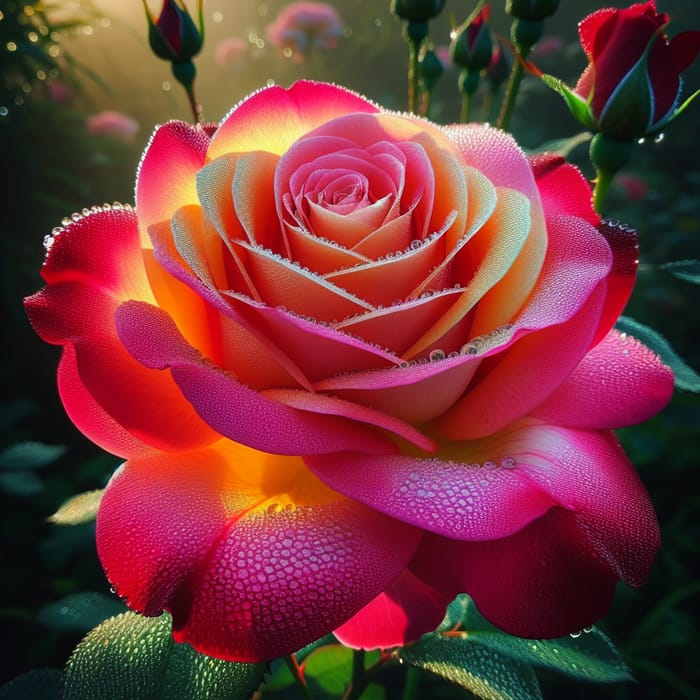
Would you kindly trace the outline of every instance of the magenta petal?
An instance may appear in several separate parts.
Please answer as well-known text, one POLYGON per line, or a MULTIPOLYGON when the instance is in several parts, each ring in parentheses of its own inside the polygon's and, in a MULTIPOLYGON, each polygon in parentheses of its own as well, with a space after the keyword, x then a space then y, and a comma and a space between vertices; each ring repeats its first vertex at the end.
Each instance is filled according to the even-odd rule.
POLYGON ((332 489, 403 521, 450 538, 466 540, 486 540, 505 537, 521 529, 557 502, 530 479, 529 472, 534 468, 527 456, 513 453, 508 446, 477 444, 466 443, 459 457, 453 455, 423 459, 398 455, 371 456, 355 453, 351 454, 321 455, 305 458, 306 463, 316 476, 332 489))
POLYGON ((595 555, 572 514, 560 508, 555 508, 520 532, 508 538, 486 542, 456 542, 437 536, 430 536, 425 539, 411 567, 421 579, 455 593, 466 591, 473 599, 479 611, 487 620, 508 633, 527 638, 552 638, 578 632, 596 622, 609 609, 617 578, 595 555))
POLYGON ((409 570, 405 570, 397 580, 345 623, 334 630, 334 635, 346 646, 357 649, 384 649, 407 644, 416 640, 420 636, 436 629, 444 617, 446 609, 452 598, 428 585, 419 579, 409 570))
POLYGON ((395 446, 372 427, 364 426, 343 417, 306 412, 292 408, 267 398, 201 358, 196 350, 187 344, 168 315, 156 307, 136 302, 127 302, 118 308, 116 318, 120 338, 132 356, 145 366, 154 369, 170 369, 176 384, 206 423, 222 435, 243 444, 271 453, 297 455, 327 453, 352 449, 379 453, 394 452, 395 446))
POLYGON ((565 426, 604 429, 618 428, 639 423, 646 420, 663 408, 671 398, 674 384, 673 373, 658 356, 633 337, 611 331, 598 345, 593 348, 569 377, 560 387, 532 412, 533 416, 565 426))
POLYGON ((172 613, 175 640, 188 642, 204 654, 235 661, 260 661, 285 655, 319 638, 347 620, 394 581, 414 554, 421 532, 343 498, 321 498, 318 503, 273 511, 259 507, 267 494, 252 492, 243 466, 230 464, 227 448, 221 445, 186 453, 160 454, 128 464, 111 479, 102 501, 97 524, 97 551, 113 585, 134 609, 155 616, 164 608, 172 613))
POLYGON ((523 421, 496 438, 497 444, 514 456, 518 469, 524 469, 533 489, 547 495, 557 505, 514 534, 490 541, 458 543, 434 536, 423 546, 411 568, 426 582, 447 592, 471 594, 482 613, 501 628, 521 636, 540 637, 558 636, 591 624, 606 611, 617 579, 635 586, 641 585, 647 575, 659 545, 659 530, 649 496, 614 436, 608 432, 573 430, 523 421))

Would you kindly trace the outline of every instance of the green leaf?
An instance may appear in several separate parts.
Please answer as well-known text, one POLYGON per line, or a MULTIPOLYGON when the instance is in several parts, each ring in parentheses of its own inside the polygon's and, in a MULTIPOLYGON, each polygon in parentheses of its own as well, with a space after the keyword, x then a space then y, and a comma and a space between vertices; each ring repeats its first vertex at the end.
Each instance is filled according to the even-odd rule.
POLYGON ((670 262, 662 265, 661 268, 667 271, 674 276, 682 280, 696 284, 700 284, 700 260, 686 260, 670 262))
POLYGON ((335 645, 322 647, 313 652, 306 660, 304 668, 304 675, 310 682, 312 678, 316 685, 326 694, 341 696, 350 681, 352 672, 353 650, 337 644, 335 645))
POLYGON ((97 592, 84 592, 69 595, 45 606, 40 610, 37 616, 38 621, 48 627, 60 630, 88 631, 108 618, 125 612, 126 608, 123 603, 116 599, 97 592))
POLYGON ((49 517, 48 521, 61 526, 79 525, 91 522, 96 519, 98 509, 105 489, 98 489, 78 494, 65 501, 54 514, 49 517))
POLYGON ((448 608, 445 619, 438 629, 438 633, 444 633, 459 627, 463 632, 466 641, 495 651, 519 662, 536 665, 560 672, 579 679, 594 682, 611 682, 631 680, 631 675, 611 641, 598 629, 591 627, 578 634, 556 639, 524 639, 507 634, 492 625, 479 614, 474 604, 467 595, 460 595, 448 608))
POLYGON ((700 393, 700 375, 683 361, 663 336, 653 329, 640 323, 629 317, 621 316, 616 324, 616 328, 621 332, 626 333, 640 340, 658 355, 674 372, 675 386, 680 389, 700 393))
POLYGON ((33 472, 21 471, 9 471, 5 472, 0 472, 0 489, 13 495, 20 496, 27 496, 34 495, 42 491, 44 487, 43 483, 33 472))
POLYGON ((0 687, 0 700, 59 700, 63 673, 58 669, 38 669, 21 674, 0 687))
POLYGON ((561 95, 564 99, 569 110, 576 120, 588 128, 593 130, 597 130, 597 122, 590 109, 590 105, 587 101, 572 90, 561 80, 552 75, 544 74, 540 77, 543 83, 561 95))
POLYGON ((6 469, 10 470, 40 468, 52 463, 65 453, 67 448, 61 445, 49 445, 37 442, 21 442, 13 445, 3 450, 0 454, 0 469, 6 469))
POLYGON ((470 642, 469 638, 460 636, 450 637, 439 634, 431 634, 423 637, 415 644, 398 650, 399 661, 430 671, 451 681, 470 691, 479 698, 486 700, 537 700, 542 698, 537 679, 531 667, 526 664, 514 660, 501 653, 470 642))
POLYGON ((175 644, 171 635, 171 617, 166 613, 157 618, 146 618, 131 611, 109 619, 90 632, 72 653, 66 668, 63 700, 93 700, 98 697, 113 700, 166 700, 248 700, 260 684, 268 666, 263 663, 236 663, 219 660, 198 653, 187 644, 175 644))

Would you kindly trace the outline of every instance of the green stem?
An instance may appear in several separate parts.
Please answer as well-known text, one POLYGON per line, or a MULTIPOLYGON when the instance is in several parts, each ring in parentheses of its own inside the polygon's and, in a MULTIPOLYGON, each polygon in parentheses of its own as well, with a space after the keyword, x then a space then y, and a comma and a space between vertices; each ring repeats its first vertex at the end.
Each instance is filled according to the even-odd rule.
POLYGON ((432 96, 432 90, 424 90, 422 95, 423 99, 423 104, 421 112, 423 116, 427 118, 429 114, 431 106, 432 96))
POLYGON ((593 205, 596 212, 600 215, 602 215, 602 213, 604 202, 614 177, 616 171, 598 169, 596 172, 596 176, 593 195, 593 205))
POLYGON ((520 57, 516 56, 511 71, 507 85, 497 126, 504 131, 509 131, 512 116, 517 96, 524 73, 524 69, 523 64, 520 59, 525 60, 528 54, 521 55, 520 57))
POLYGON ((467 123, 470 116, 471 108, 472 94, 467 92, 463 92, 461 101, 460 122, 463 123, 467 123))
POLYGON ((199 124, 201 119, 202 110, 202 106, 198 101, 195 94, 194 81, 189 86, 185 86, 191 111, 193 116, 193 120, 195 124, 199 124))
POLYGON ((367 678, 365 672, 365 651, 361 649, 353 650, 353 659, 351 683, 343 697, 343 700, 357 700, 365 689, 367 684, 367 678))
POLYGON ((409 667, 406 672, 403 695, 402 696, 402 700, 414 700, 418 697, 417 692, 420 679, 420 670, 414 667, 409 667))
POLYGON ((419 89, 419 56, 420 44, 409 38, 409 58, 408 81, 408 110, 411 114, 415 114, 418 101, 419 89))
POLYGON ((313 697, 302 675, 300 667, 294 655, 289 655, 284 657, 287 665, 294 679, 296 684, 305 700, 313 700, 313 697))

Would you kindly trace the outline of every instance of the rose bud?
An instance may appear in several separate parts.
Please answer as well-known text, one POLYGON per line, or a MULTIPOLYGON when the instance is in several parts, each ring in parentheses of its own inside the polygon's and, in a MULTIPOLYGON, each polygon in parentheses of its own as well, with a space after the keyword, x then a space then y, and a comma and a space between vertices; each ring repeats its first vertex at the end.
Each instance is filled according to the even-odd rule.
POLYGON ((202 0, 199 0, 199 30, 195 25, 184 4, 179 0, 164 0, 160 15, 155 19, 144 0, 144 6, 149 26, 149 43, 153 52, 160 58, 176 63, 187 62, 201 50, 203 42, 202 0))
POLYGON ((690 100, 678 107, 682 87, 680 75, 695 59, 700 51, 700 31, 686 31, 671 39, 663 32, 669 21, 668 13, 657 13, 654 0, 623 9, 607 8, 588 15, 579 25, 580 40, 589 62, 573 91, 562 84, 548 83, 563 94, 572 113, 585 126, 617 139, 634 140, 657 132, 680 113, 689 104, 690 100))
POLYGON ((450 49, 453 63, 463 68, 478 71, 488 67, 492 57, 492 40, 488 23, 490 12, 487 4, 472 21, 460 27, 455 33, 450 49))

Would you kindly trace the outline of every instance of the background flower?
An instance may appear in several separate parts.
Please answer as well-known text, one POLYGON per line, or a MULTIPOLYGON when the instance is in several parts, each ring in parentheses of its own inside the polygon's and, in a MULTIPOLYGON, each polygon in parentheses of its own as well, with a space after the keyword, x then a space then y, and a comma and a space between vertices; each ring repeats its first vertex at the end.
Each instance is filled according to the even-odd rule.
POLYGON ((120 140, 128 143, 132 143, 140 128, 139 124, 136 120, 121 112, 113 110, 105 110, 87 117, 86 128, 88 133, 94 135, 106 136, 120 140))
POLYGON ((336 47, 338 38, 342 35, 343 27, 341 19, 337 11, 330 4, 319 2, 307 2, 303 1, 288 3, 280 12, 274 22, 267 26, 267 35, 272 44, 278 48, 291 50, 293 59, 301 63, 312 49, 331 49, 336 47))

